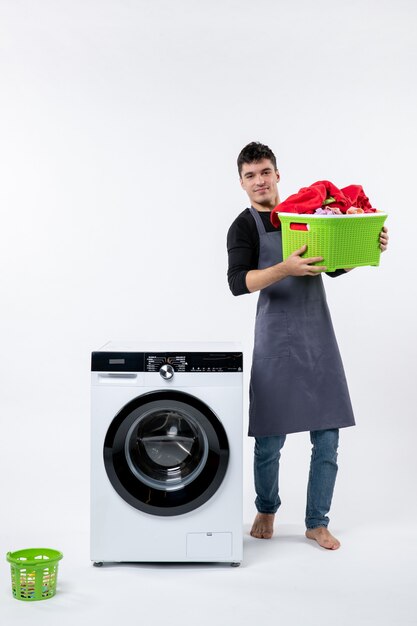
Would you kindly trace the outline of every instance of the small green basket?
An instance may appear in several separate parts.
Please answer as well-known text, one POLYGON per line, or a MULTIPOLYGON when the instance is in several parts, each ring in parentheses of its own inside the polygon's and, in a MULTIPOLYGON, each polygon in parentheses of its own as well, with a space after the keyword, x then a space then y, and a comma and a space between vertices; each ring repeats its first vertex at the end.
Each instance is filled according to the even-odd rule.
POLYGON ((325 260, 315 264, 326 266, 327 271, 371 265, 379 266, 380 257, 379 236, 388 214, 379 212, 366 214, 338 215, 316 215, 294 214, 279 212, 278 215, 281 222, 282 234, 283 258, 285 259, 296 250, 307 244, 308 248, 303 256, 308 257, 321 256, 325 260))
POLYGON ((58 562, 63 558, 63 554, 56 550, 45 548, 26 549, 13 552, 8 552, 6 557, 11 566, 12 593, 16 599, 24 601, 33 601, 42 600, 53 597, 56 593, 56 589, 58 568, 58 562))

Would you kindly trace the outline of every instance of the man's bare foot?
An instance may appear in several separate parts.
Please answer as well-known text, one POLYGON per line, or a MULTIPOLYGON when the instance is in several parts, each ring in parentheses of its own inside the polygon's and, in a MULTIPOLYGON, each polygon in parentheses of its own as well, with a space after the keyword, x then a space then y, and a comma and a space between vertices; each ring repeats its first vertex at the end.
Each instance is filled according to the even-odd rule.
POLYGON ((250 535, 256 538, 266 539, 270 539, 273 534, 273 526, 274 522, 275 514, 268 514, 258 513, 255 518, 251 531, 250 530, 250 535))
POLYGON ((321 526, 313 529, 308 529, 305 534, 307 538, 317 541, 320 546, 327 549, 332 550, 337 550, 340 546, 340 542, 332 535, 326 527, 321 526))

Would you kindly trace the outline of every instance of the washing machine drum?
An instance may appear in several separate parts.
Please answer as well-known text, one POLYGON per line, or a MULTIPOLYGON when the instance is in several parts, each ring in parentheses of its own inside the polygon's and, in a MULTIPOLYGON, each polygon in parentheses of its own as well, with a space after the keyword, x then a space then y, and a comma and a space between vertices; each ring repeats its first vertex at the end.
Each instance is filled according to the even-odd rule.
POLYGON ((229 447, 225 430, 215 413, 204 402, 189 394, 176 391, 159 391, 141 395, 130 402, 118 413, 112 422, 106 436, 104 446, 104 461, 107 474, 113 486, 120 496, 131 505, 150 514, 168 516, 183 514, 197 508, 210 499, 219 487, 226 473, 229 456, 229 447))

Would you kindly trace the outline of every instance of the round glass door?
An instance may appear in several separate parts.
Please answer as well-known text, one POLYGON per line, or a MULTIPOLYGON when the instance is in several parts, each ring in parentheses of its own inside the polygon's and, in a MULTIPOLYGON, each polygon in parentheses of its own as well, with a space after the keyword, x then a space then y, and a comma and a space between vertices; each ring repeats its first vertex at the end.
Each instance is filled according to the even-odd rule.
POLYGON ((170 491, 182 488, 194 480, 204 467, 208 456, 208 441, 206 433, 192 415, 184 410, 165 409, 152 410, 139 417, 131 427, 127 436, 125 446, 125 454, 131 471, 142 481, 150 487, 166 491, 170 491))
POLYGON ((208 406, 190 394, 174 391, 162 391, 142 395, 126 405, 114 419, 106 436, 104 448, 105 468, 114 488, 125 500, 138 509, 157 515, 175 515, 187 512, 200 506, 212 496, 221 484, 227 468, 229 452, 226 433, 218 418, 208 406))

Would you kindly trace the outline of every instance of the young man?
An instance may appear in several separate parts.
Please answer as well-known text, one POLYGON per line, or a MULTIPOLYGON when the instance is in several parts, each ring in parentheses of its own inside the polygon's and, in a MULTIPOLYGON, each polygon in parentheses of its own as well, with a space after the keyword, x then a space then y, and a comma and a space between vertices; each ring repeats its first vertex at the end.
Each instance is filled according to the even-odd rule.
MULTIPOLYGON (((254 538, 272 538, 274 517, 280 505, 278 478, 280 453, 288 433, 308 431, 313 445, 308 483, 306 514, 306 536, 328 549, 338 549, 341 543, 328 531, 328 518, 337 471, 338 430, 355 424, 344 372, 327 304, 321 274, 327 268, 312 264, 324 260, 320 257, 301 257, 307 246, 295 251, 283 262, 281 234, 270 222, 270 212, 280 202, 277 184, 280 179, 275 156, 268 146, 253 141, 240 152, 237 162, 241 185, 248 195, 251 206, 239 215, 229 229, 227 243, 229 260, 228 279, 231 291, 235 295, 260 291, 257 308, 250 390, 249 435, 255 437, 254 470, 257 514, 250 533, 254 538)), ((388 235, 385 226, 380 236, 381 251, 388 246, 388 235)), ((328 274, 337 277, 346 273, 344 269, 328 274)))

